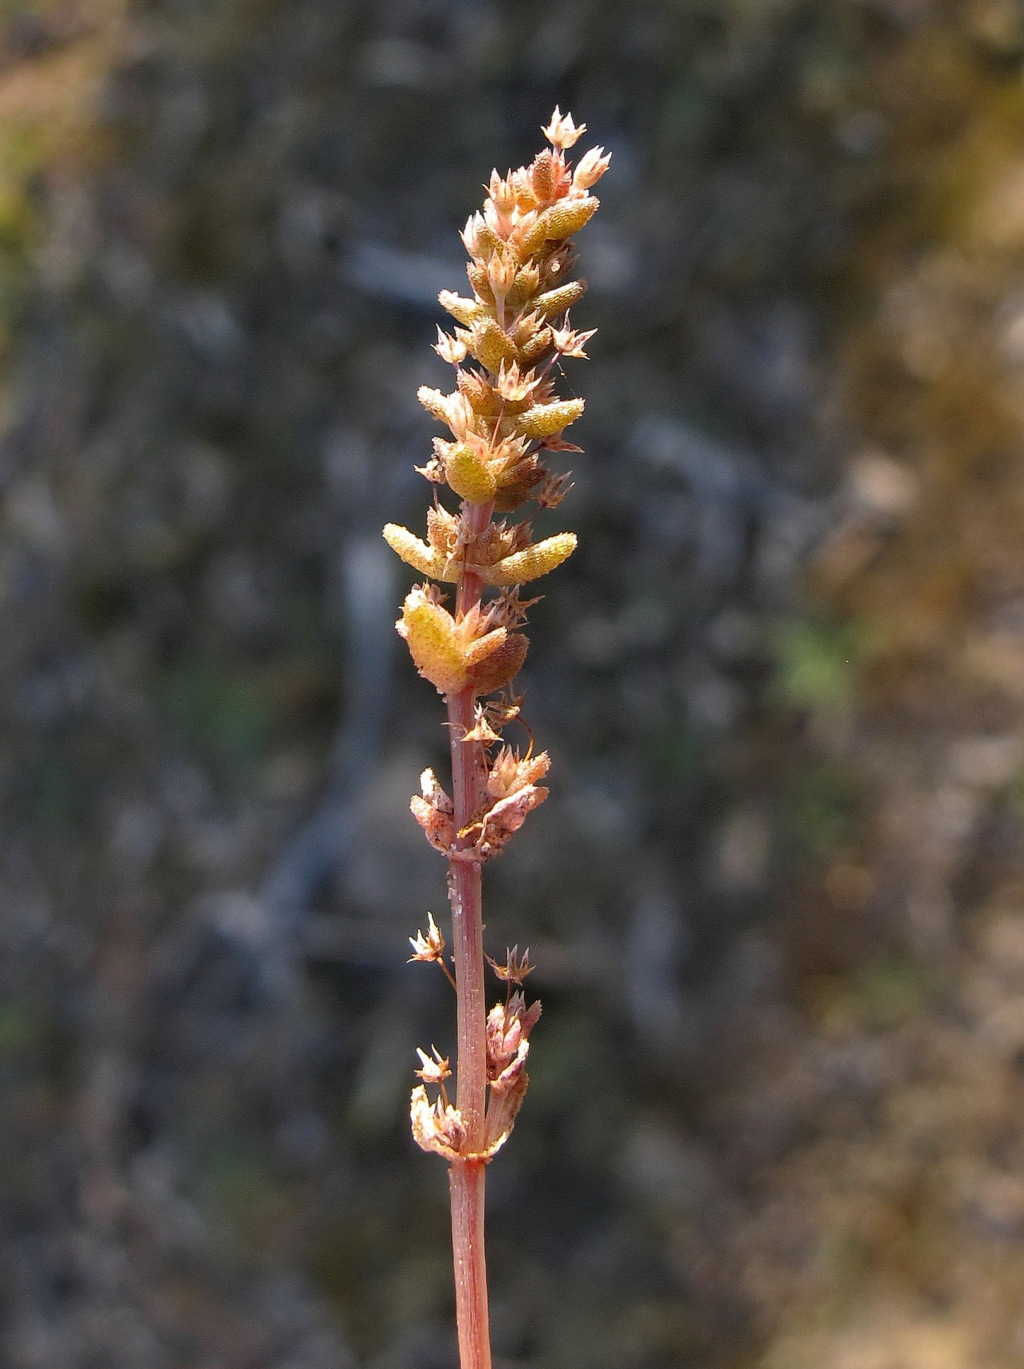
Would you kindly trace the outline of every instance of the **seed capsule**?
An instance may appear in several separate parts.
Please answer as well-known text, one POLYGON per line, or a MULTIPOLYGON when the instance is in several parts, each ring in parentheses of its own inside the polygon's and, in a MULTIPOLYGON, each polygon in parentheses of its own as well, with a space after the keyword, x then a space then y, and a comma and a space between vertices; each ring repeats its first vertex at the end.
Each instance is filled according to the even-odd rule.
MULTIPOLYGON (((552 339, 550 327, 546 325, 538 328, 522 341, 518 349, 518 357, 521 366, 528 366, 533 364, 550 348, 552 339)), ((532 319, 536 320, 536 315, 532 315, 532 319)))
POLYGON ((481 695, 495 692, 511 682, 519 672, 527 655, 528 641, 524 635, 516 633, 505 636, 500 645, 468 670, 469 681, 475 693, 481 695))
POLYGON ((501 407, 501 397, 496 392, 489 379, 473 370, 459 369, 457 382, 460 393, 464 396, 475 413, 492 417, 497 415, 501 407))
POLYGON ((457 444, 451 451, 445 461, 445 474, 450 488, 462 498, 477 504, 486 504, 493 499, 496 487, 495 477, 477 452, 465 444, 457 444))
POLYGON ((546 225, 543 214, 538 214, 532 223, 527 224, 518 235, 517 242, 518 251, 521 258, 528 258, 542 250, 547 237, 546 225))
POLYGON ((494 306, 494 296, 486 266, 475 262, 470 262, 467 266, 467 276, 479 300, 490 307, 494 306))
POLYGON ((440 552, 424 543, 407 529, 399 525, 388 523, 383 530, 383 535, 389 546, 404 561, 422 574, 439 579, 454 579, 445 574, 447 559, 440 552))
POLYGON ((540 295, 535 301, 534 306, 544 319, 549 319, 571 308, 581 300, 585 292, 586 287, 583 281, 573 281, 540 295))
POLYGON ((562 532, 500 560, 483 571, 483 577, 488 584, 503 587, 515 586, 543 576, 561 565, 573 552, 577 544, 576 535, 570 532, 562 532))
POLYGON ((438 299, 443 308, 460 322, 468 327, 480 319, 487 316, 487 308, 477 301, 458 296, 453 291, 443 290, 438 294, 438 299))
POLYGON ((538 292, 540 281, 538 267, 530 265, 520 269, 506 298, 506 309, 513 311, 519 310, 538 292))
POLYGON ((578 232, 591 218, 599 206, 599 202, 596 197, 588 196, 578 199, 562 201, 550 207, 544 214, 547 238, 557 240, 566 238, 578 232))
POLYGON ((490 371, 497 373, 503 362, 509 363, 516 358, 516 347, 508 335, 494 319, 488 316, 482 320, 474 327, 470 344, 470 350, 475 358, 490 371))
POLYGON ((400 634, 405 638, 415 665, 421 674, 445 694, 458 693, 467 686, 467 673, 464 655, 457 636, 457 628, 450 614, 440 605, 428 599, 421 589, 413 589, 403 604, 403 615, 396 626, 400 634))
POLYGON ((517 431, 532 438, 543 438, 554 435, 577 420, 584 413, 585 401, 581 398, 534 406, 516 418, 517 431))
POLYGON ((417 399, 430 414, 440 422, 448 423, 450 414, 449 401, 448 397, 438 390, 424 385, 419 387, 417 394, 417 399))

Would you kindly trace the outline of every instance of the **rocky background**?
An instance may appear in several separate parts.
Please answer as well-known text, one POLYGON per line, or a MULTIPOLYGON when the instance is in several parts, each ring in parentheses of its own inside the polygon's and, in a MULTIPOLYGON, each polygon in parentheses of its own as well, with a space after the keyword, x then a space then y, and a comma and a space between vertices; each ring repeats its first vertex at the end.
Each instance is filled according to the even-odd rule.
POLYGON ((407 795, 444 747, 438 701, 398 650, 392 625, 407 577, 378 536, 384 520, 420 522, 431 425, 413 396, 445 373, 431 352, 439 289, 463 281, 460 228, 488 172, 529 158, 556 100, 615 155, 598 218, 580 236, 593 360, 568 378, 589 400, 566 520, 582 542, 533 615, 527 717, 555 758, 552 796, 490 876, 491 949, 530 944, 544 1008, 522 1120, 490 1179, 495 1348, 500 1364, 569 1369, 1020 1369, 1024 1349, 1024 13, 1011 0, 8 0, 0 7, 0 305, 3 903, 0 925, 0 1360, 11 1369, 436 1369, 454 1363, 445 1172, 406 1135, 414 1045, 451 1040, 450 990, 428 967, 406 964, 407 936, 444 905, 443 869, 407 813, 407 795))

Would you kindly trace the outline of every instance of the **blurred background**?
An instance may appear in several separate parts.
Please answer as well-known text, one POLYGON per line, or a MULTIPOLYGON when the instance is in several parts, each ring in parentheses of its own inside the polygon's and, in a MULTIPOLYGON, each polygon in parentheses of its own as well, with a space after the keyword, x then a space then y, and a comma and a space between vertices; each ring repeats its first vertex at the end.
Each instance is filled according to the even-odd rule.
POLYGON ((416 386, 448 378, 433 352, 438 289, 464 283, 461 228, 488 173, 531 158, 556 100, 614 155, 600 214, 578 241, 590 290, 576 325, 601 331, 568 382, 588 398, 572 497, 543 528, 574 527, 582 546, 533 611, 526 716, 555 761, 551 798, 488 876, 488 945, 530 945, 545 1011, 531 1058, 532 1087, 514 1139, 491 1170, 489 1232, 497 1360, 542 1369, 1012 1369, 1024 1356, 1024 12, 1013 0, 7 0, 0 7, 0 307, 3 899, 0 927, 0 1362, 14 1369, 441 1369, 455 1363, 445 1167, 412 1147, 405 1114, 416 1045, 452 1046, 452 1002, 441 975, 407 961, 407 937, 445 907, 443 869, 406 810, 422 766, 444 762, 439 701, 399 650, 392 623, 410 577, 379 539, 386 518, 421 526, 429 489, 414 473, 436 428, 415 402, 416 386))

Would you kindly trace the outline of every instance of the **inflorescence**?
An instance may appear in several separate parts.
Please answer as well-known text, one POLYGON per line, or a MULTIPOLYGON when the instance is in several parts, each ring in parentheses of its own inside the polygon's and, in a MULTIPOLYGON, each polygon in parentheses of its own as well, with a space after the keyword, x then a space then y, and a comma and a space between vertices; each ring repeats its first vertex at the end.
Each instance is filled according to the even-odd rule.
MULTIPOLYGON (((547 753, 521 752, 502 742, 502 729, 519 715, 520 701, 511 690, 526 655, 525 613, 534 601, 521 598, 521 587, 560 566, 576 547, 575 535, 565 531, 535 542, 530 521, 507 518, 530 501, 542 508, 556 508, 569 488, 569 477, 546 468, 548 454, 580 452, 562 434, 584 411, 583 399, 560 397, 555 386, 562 358, 583 358, 590 333, 572 329, 568 313, 584 297, 585 281, 571 278, 576 259, 571 240, 599 208, 592 190, 611 161, 600 146, 586 153, 573 168, 565 157, 586 128, 556 110, 544 133, 550 145, 527 167, 490 178, 483 210, 472 215, 461 235, 468 253, 469 296, 442 290, 438 300, 456 322, 451 333, 440 331, 435 351, 456 370, 451 394, 423 386, 418 398, 431 415, 449 429, 450 437, 433 439, 433 456, 419 472, 436 487, 424 540, 395 523, 385 526, 384 537, 399 556, 429 580, 408 592, 397 627, 418 670, 449 702, 449 720, 464 718, 458 741, 469 757, 454 803, 430 769, 410 807, 429 841, 453 863, 481 864, 498 853, 548 792, 539 783, 550 767, 547 753), (438 495, 445 486, 459 499, 458 513, 448 510, 438 495), (432 580, 457 587, 454 606, 432 580)), ((412 1092, 412 1127, 418 1145, 452 1159, 488 1160, 508 1137, 525 1090, 528 1037, 540 1013, 540 1003, 526 1004, 521 982, 532 966, 515 950, 500 964, 491 963, 508 992, 486 1018, 487 1111, 483 1133, 468 1150, 466 1120, 445 1092, 450 1063, 436 1052, 421 1052, 420 1084, 412 1092), (431 1102, 426 1087, 438 1089, 431 1102)), ((412 939, 413 959, 438 962, 452 981, 441 934, 431 914, 427 932, 412 939)))

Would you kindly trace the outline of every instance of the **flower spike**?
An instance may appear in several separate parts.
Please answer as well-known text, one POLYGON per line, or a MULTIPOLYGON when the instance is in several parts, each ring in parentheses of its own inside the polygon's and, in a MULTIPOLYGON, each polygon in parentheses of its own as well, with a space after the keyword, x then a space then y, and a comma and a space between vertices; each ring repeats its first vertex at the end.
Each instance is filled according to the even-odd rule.
POLYGON ((584 358, 593 332, 570 328, 569 313, 585 297, 585 282, 571 275, 576 259, 572 241, 600 208, 593 190, 611 160, 600 146, 586 153, 573 168, 566 157, 587 128, 556 108, 543 131, 548 144, 527 166, 489 176, 483 208, 469 217, 461 235, 469 257, 466 273, 471 295, 444 289, 437 298, 454 323, 439 329, 434 351, 455 370, 450 391, 422 385, 418 402, 446 432, 433 440, 433 453, 418 471, 435 487, 424 538, 393 522, 382 533, 396 555, 427 580, 408 590, 397 626, 418 672, 445 698, 452 765, 450 795, 428 768, 409 806, 429 843, 448 859, 455 974, 445 959, 446 941, 433 917, 411 940, 411 960, 439 964, 459 997, 455 1099, 449 1099, 450 1060, 436 1049, 421 1051, 409 1108, 414 1141, 450 1163, 460 1357, 463 1367, 488 1365, 486 1283, 481 1242, 485 1166, 509 1137, 527 1088, 526 1060, 541 1004, 527 1003, 521 986, 533 968, 528 953, 509 948, 502 963, 487 957, 506 994, 485 1017, 481 873, 547 797, 548 754, 536 751, 513 687, 527 653, 526 616, 536 599, 520 598, 520 587, 559 568, 577 547, 575 534, 562 531, 535 541, 528 517, 509 518, 529 503, 554 510, 572 487, 568 472, 548 469, 547 461, 582 451, 563 435, 584 413, 584 400, 557 392, 564 358, 584 358), (502 742, 502 731, 516 720, 532 741, 525 755, 502 742), (449 603, 438 582, 456 586, 449 603))

